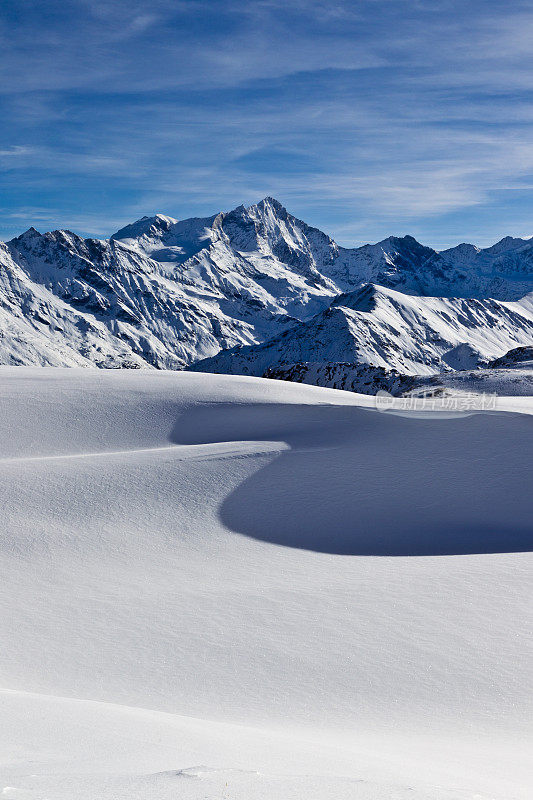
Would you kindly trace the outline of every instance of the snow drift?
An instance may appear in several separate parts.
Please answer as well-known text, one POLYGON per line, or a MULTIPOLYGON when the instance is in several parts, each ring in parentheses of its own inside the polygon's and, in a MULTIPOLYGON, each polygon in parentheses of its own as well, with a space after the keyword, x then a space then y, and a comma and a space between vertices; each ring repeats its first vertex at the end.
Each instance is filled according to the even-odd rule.
POLYGON ((499 412, 422 420, 376 412, 370 397, 262 379, 185 373, 8 368, 0 370, 1 492, 2 507, 0 613, 2 703, 0 774, 5 797, 104 798, 295 798, 454 800, 476 796, 502 799, 528 797, 527 754, 531 723, 527 643, 532 533, 530 442, 532 429, 529 398, 502 398, 499 412))

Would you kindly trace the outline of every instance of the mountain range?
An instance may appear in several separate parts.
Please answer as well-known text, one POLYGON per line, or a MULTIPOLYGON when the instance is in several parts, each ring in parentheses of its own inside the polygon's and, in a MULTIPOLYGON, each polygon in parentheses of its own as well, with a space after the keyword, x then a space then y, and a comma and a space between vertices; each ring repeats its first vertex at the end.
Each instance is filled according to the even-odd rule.
POLYGON ((487 300, 412 296, 371 284, 365 284, 361 289, 339 296, 322 312, 262 344, 226 350, 193 366, 200 371, 262 375, 271 365, 301 361, 322 362, 337 362, 344 361, 395 370, 406 375, 430 375, 444 370, 475 367, 490 360, 494 355, 531 342, 533 335, 533 293, 516 302, 487 300))
POLYGON ((0 246, 0 364, 184 369, 261 374, 279 364, 345 362, 413 375, 429 375, 445 370, 473 367, 504 355, 510 349, 533 344, 533 289, 533 240, 507 237, 485 250, 466 243, 438 252, 409 236, 388 238, 379 243, 351 249, 341 247, 326 234, 293 217, 276 199, 266 198, 259 203, 208 217, 178 220, 159 214, 138 220, 106 239, 83 238, 69 231, 59 230, 42 234, 33 228, 0 246))

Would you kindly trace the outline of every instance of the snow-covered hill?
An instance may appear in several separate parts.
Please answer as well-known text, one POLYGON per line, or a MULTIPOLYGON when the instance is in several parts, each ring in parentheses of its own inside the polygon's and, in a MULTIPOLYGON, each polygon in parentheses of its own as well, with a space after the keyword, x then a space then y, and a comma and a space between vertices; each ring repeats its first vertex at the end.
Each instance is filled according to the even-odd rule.
MULTIPOLYGON (((114 367, 135 366, 177 369, 235 346, 259 344, 323 312, 339 294, 358 290, 363 283, 372 282, 415 296, 498 298, 507 301, 517 300, 533 288, 533 245, 529 240, 507 239, 484 251, 467 244, 439 253, 416 242, 412 237, 391 237, 377 244, 353 249, 340 248, 329 236, 293 217, 278 201, 268 198, 257 204, 206 217, 178 221, 163 215, 143 218, 117 232, 110 240, 84 239, 66 230, 42 234, 32 229, 0 247, 0 363, 114 367)), ((351 354, 338 352, 340 360, 349 360, 351 354)), ((525 343, 519 337, 508 346, 525 343)))
POLYGON ((463 366, 466 346, 469 362, 477 352, 479 364, 519 346, 533 342, 533 294, 515 302, 454 298, 415 297, 369 283, 360 290, 337 297, 328 308, 311 319, 263 344, 235 348, 193 365, 192 370, 262 376, 269 369, 298 362, 344 362, 390 369, 408 375, 427 375, 463 366))
POLYGON ((21 800, 337 800, 525 800, 530 797, 531 698, 528 641, 533 507, 531 491, 531 416, 504 411, 533 411, 530 398, 501 398, 498 413, 421 420, 377 411, 371 397, 263 379, 158 371, 2 368, 0 372, 0 569, 0 797, 21 800))

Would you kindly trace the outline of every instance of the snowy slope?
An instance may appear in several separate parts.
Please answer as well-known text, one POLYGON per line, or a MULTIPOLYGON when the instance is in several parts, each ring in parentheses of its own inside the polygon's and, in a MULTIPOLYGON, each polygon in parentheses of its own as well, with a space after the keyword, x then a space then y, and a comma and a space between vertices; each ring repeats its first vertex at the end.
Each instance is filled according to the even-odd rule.
POLYGON ((530 398, 500 400, 501 413, 419 420, 375 411, 370 397, 263 379, 187 373, 6 368, 0 370, 1 481, 0 592, 1 682, 0 773, 2 797, 108 800, 115 798, 271 800, 402 800, 525 800, 532 793, 527 761, 531 724, 527 642, 531 557, 531 416, 502 411, 506 408, 533 411, 530 398))
POLYGON ((41 234, 32 228, 0 248, 0 306, 2 310, 0 364, 95 365, 101 367, 139 366, 177 369, 235 346, 262 343, 323 312, 339 293, 356 291, 367 281, 415 296, 496 298, 513 302, 533 289, 533 245, 528 240, 506 239, 484 251, 466 244, 440 254, 408 237, 390 237, 377 244, 352 249, 340 248, 329 236, 292 216, 278 201, 268 197, 257 204, 206 217, 178 220, 161 214, 143 218, 115 233, 110 240, 84 239, 67 230, 41 234))
MULTIPOLYGON (((168 277, 159 264, 141 253, 114 241, 84 240, 69 232, 58 231, 42 235, 33 230, 12 241, 0 262, 0 274, 10 280, 13 262, 29 281, 42 286, 53 296, 76 313, 82 312, 105 332, 109 350, 117 350, 116 365, 120 366, 121 352, 127 352, 144 366, 179 368, 199 357, 239 343, 254 343, 280 331, 295 323, 282 309, 257 302, 243 294, 230 300, 219 291, 190 280, 184 282, 168 277), (229 313, 222 308, 225 302, 229 313)), ((107 366, 99 353, 89 353, 89 358, 98 366, 107 366)), ((11 298, 14 305, 22 306, 22 300, 16 294, 11 298)), ((76 346, 65 331, 65 346, 76 346)), ((35 321, 31 311, 27 314, 31 323, 35 321)), ((34 363, 29 356, 24 363, 34 363)), ((44 337, 47 333, 45 328, 40 331, 44 337)))
POLYGON ((529 345, 533 340, 533 294, 517 302, 452 298, 435 298, 415 297, 370 284, 361 289, 338 297, 327 309, 308 321, 261 345, 236 348, 195 364, 190 368, 201 371, 262 376, 268 369, 297 362, 345 362, 394 370, 407 375, 432 374, 450 369, 450 365, 461 366, 461 354, 467 344, 470 362, 474 350, 480 363, 501 355, 517 345, 529 345))

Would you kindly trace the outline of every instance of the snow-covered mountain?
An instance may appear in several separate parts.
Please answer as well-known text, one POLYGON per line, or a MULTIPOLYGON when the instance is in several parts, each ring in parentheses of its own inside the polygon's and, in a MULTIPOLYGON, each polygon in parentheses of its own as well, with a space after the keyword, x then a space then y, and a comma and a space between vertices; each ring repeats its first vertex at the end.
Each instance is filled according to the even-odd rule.
MULTIPOLYGON (((32 229, 0 247, 0 363, 78 366, 181 368, 236 346, 261 344, 321 315, 337 313, 332 302, 340 293, 352 293, 369 281, 414 296, 498 298, 506 301, 517 300, 533 288, 533 244, 527 240, 507 238, 484 251, 467 244, 439 253, 409 237, 390 237, 377 244, 353 249, 340 248, 329 236, 292 216, 278 201, 268 197, 257 204, 204 218, 178 220, 162 215, 143 218, 117 232, 109 240, 85 239, 66 230, 42 234, 32 229)), ((520 325, 515 337, 487 353, 493 358, 514 346, 524 343, 520 325)), ((335 360, 351 361, 351 354, 338 344, 335 360)), ((395 366, 385 358, 380 364, 395 366)))
POLYGON ((326 234, 291 215, 278 201, 269 197, 257 204, 206 218, 179 221, 160 215, 144 218, 120 231, 112 237, 165 265, 172 275, 177 265, 185 265, 180 274, 225 289, 228 278, 235 280, 238 273, 247 273, 247 277, 265 284, 280 304, 298 318, 306 318, 317 308, 317 297, 350 290, 365 282, 372 282, 412 294, 429 296, 490 297, 507 300, 517 299, 533 289, 533 240, 506 237, 490 248, 482 249, 466 244, 438 252, 417 242, 412 236, 390 237, 376 244, 351 249, 340 247, 326 234), (290 280, 291 303, 282 289, 284 279, 290 280))
POLYGON ((515 302, 454 298, 415 297, 368 283, 363 288, 336 298, 327 309, 309 320, 260 345, 234 348, 197 363, 190 368, 201 371, 262 376, 268 370, 280 365, 301 362, 342 362, 391 369, 406 375, 430 375, 453 368, 472 366, 476 352, 479 365, 533 339, 533 294, 515 302), (469 364, 463 364, 467 347, 469 364))
MULTIPOLYGON (((124 366, 126 361, 134 365, 164 368, 179 368, 196 359, 237 344, 261 341, 295 323, 285 309, 264 298, 258 299, 227 284, 224 291, 200 277, 196 280, 186 273, 171 275, 166 262, 157 262, 137 247, 130 247, 117 240, 85 240, 71 232, 57 231, 43 235, 32 229, 1 248, 0 282, 8 288, 0 297, 7 316, 3 320, 2 363, 32 363, 72 365, 70 349, 77 351, 76 364, 104 366, 124 366), (42 358, 36 361, 32 352, 25 358, 26 351, 42 350, 42 358), (53 359, 47 353, 51 349, 57 354, 53 359)), ((224 284, 223 274, 218 272, 219 283, 224 284)))

